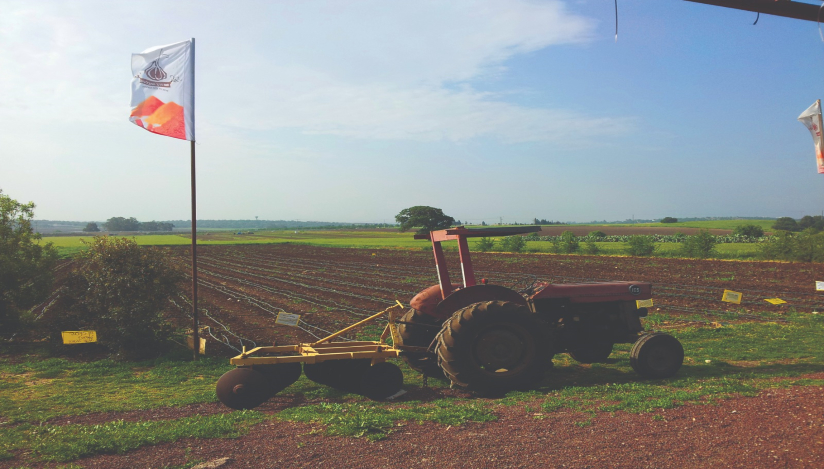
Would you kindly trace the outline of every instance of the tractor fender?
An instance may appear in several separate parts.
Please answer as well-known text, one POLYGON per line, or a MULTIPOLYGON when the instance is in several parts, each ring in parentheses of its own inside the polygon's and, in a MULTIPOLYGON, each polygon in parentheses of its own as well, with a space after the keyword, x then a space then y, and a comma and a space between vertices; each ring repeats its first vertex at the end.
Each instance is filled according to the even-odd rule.
POLYGON ((456 311, 472 304, 487 301, 508 301, 526 306, 527 302, 525 298, 514 290, 498 285, 475 285, 455 291, 437 305, 433 313, 428 313, 439 320, 446 320, 456 311))

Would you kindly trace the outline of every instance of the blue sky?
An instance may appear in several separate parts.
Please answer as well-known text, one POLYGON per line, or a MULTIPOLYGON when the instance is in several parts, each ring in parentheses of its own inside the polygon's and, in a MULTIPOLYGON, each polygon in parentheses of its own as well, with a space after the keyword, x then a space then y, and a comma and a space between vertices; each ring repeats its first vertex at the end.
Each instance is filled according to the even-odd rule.
POLYGON ((401 2, 377 1, 189 2, 20 2, 0 0, 0 146, 0 190, 21 201, 35 201, 40 219, 101 220, 116 216, 163 220, 190 218, 188 143, 151 134, 129 123, 130 53, 195 37, 197 41, 198 218, 207 219, 285 219, 372 222, 390 221, 403 207, 430 204, 465 222, 531 221, 534 217, 568 221, 707 216, 800 216, 824 211, 824 175, 816 174, 812 138, 795 117, 824 94, 824 47, 815 23, 762 15, 754 27, 755 14, 675 0, 619 0, 619 38, 615 43, 613 2, 589 0, 575 1, 401 2))

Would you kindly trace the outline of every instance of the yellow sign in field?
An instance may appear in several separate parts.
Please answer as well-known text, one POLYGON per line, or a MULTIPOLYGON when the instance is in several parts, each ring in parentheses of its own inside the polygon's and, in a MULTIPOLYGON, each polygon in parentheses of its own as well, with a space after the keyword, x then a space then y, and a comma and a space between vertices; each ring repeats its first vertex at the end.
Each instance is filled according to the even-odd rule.
POLYGON ((786 304, 787 302, 779 298, 769 298, 764 300, 774 305, 786 304))
POLYGON ((731 303, 740 304, 742 299, 743 293, 728 290, 724 290, 723 296, 722 297, 722 301, 731 303))
POLYGON ((638 309, 643 308, 648 308, 653 307, 653 301, 652 299, 648 299, 646 300, 636 300, 636 305, 638 309))
POLYGON ((824 281, 816 281, 816 291, 824 291, 824 281))
POLYGON ((297 314, 286 313, 284 312, 279 312, 276 319, 276 324, 291 326, 298 326, 301 316, 297 314))
POLYGON ((73 344, 92 343, 97 342, 96 331, 62 331, 62 338, 64 344, 73 344))

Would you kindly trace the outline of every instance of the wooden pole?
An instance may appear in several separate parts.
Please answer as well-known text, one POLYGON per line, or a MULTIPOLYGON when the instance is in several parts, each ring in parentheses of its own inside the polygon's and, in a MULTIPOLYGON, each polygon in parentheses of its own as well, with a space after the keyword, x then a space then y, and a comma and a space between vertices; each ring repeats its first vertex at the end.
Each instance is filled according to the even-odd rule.
POLYGON ((192 272, 192 298, 193 320, 193 360, 197 361, 200 348, 199 332, 198 309, 197 276, 197 254, 196 231, 196 192, 195 149, 195 141, 191 141, 191 192, 192 218, 191 230, 192 272))

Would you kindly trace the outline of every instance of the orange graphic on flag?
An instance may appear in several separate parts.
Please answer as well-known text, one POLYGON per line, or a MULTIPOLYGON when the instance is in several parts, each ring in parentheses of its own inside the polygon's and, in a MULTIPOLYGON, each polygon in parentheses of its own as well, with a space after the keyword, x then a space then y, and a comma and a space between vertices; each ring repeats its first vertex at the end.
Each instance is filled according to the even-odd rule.
POLYGON ((152 95, 135 107, 131 114, 131 117, 138 117, 133 122, 151 132, 166 136, 182 139, 186 140, 184 113, 184 108, 176 103, 172 102, 164 103, 152 95))

